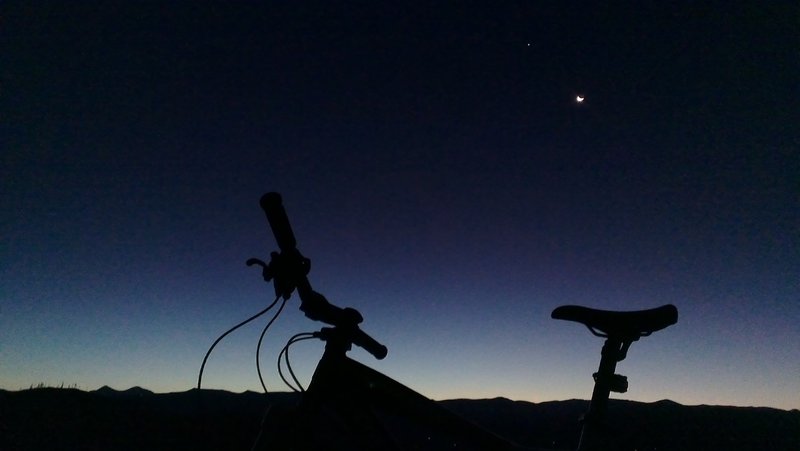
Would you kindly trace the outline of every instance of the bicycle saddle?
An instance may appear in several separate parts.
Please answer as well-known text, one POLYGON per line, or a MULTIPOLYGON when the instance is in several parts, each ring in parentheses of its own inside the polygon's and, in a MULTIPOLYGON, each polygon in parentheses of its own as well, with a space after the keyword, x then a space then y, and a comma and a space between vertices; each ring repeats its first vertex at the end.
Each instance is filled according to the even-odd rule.
POLYGON ((602 337, 614 337, 632 340, 636 340, 640 337, 649 335, 653 332, 663 329, 677 322, 678 312, 674 305, 669 304, 656 308, 637 311, 608 311, 573 305, 562 306, 555 308, 550 316, 554 319, 566 320, 581 323, 588 327, 593 334, 602 337))

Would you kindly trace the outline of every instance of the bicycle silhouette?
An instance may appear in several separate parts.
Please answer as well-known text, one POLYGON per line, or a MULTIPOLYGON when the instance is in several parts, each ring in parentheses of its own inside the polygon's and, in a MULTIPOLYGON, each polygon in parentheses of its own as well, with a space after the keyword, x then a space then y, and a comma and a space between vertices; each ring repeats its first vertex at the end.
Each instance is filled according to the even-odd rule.
MULTIPOLYGON (((303 390, 301 403, 294 409, 269 408, 253 450, 438 450, 442 449, 475 450, 517 450, 527 449, 480 427, 449 411, 435 402, 383 374, 347 357, 346 353, 356 344, 380 360, 387 355, 387 348, 358 328, 363 319, 357 310, 334 306, 321 294, 313 290, 308 278, 311 262, 300 253, 279 193, 266 193, 260 201, 280 250, 272 253, 269 263, 252 257, 247 262, 248 266, 261 265, 264 280, 273 282, 276 298, 270 307, 226 332, 211 346, 201 367, 198 389, 201 383, 202 369, 212 349, 224 336, 268 310, 281 298, 285 301, 296 291, 301 301, 300 308, 308 318, 328 324, 319 331, 292 337, 282 351, 283 356, 293 342, 314 338, 326 342, 325 349, 307 390, 303 390)), ((675 306, 667 305, 647 310, 620 312, 569 305, 553 309, 552 318, 583 324, 595 335, 604 339, 598 371, 593 375, 595 383, 588 411, 583 418, 578 451, 613 449, 613 440, 604 434, 604 421, 610 392, 626 392, 628 384, 625 377, 615 373, 617 363, 623 360, 633 342, 676 323, 678 314, 675 306)), ((281 372, 281 377, 290 385, 281 372)))

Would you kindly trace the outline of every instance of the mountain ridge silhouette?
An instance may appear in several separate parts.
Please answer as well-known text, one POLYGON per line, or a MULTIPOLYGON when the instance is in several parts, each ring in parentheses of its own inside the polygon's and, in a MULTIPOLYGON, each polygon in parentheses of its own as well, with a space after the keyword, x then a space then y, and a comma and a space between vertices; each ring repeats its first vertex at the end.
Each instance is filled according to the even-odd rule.
MULTIPOLYGON (((267 405, 290 408, 300 402, 299 394, 282 392, 266 394, 249 391, 238 393, 221 390, 190 390, 183 392, 155 393, 140 387, 118 390, 105 386, 93 391, 84 391, 72 388, 36 388, 17 391, 0 391, 0 449, 249 449, 257 435, 267 405)), ((623 449, 696 450, 800 450, 800 411, 775 409, 769 407, 685 406, 670 400, 662 400, 650 403, 612 399, 609 405, 609 429, 623 449)), ((524 445, 550 449, 574 449, 580 430, 579 418, 586 410, 589 401, 576 399, 535 403, 498 397, 490 399, 456 399, 437 401, 440 405, 487 429, 524 445)))

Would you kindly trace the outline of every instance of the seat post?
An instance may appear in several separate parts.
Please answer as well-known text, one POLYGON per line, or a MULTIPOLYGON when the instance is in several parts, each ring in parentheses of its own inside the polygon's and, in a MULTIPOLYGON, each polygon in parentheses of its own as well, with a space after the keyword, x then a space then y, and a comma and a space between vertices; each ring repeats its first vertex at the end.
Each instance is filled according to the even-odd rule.
POLYGON ((587 327, 593 335, 606 338, 602 351, 598 372, 593 375, 595 383, 589 409, 584 417, 581 437, 578 448, 579 451, 600 450, 607 448, 600 436, 599 429, 605 418, 610 391, 622 393, 627 391, 627 379, 623 376, 615 374, 616 363, 624 359, 632 342, 676 323, 678 318, 678 311, 674 305, 669 304, 653 309, 634 311, 608 311, 573 305, 560 306, 553 310, 551 317, 555 319, 572 321, 580 323, 587 327))
POLYGON ((593 375, 595 382, 588 412, 584 416, 581 436, 577 451, 600 450, 604 449, 599 433, 604 423, 610 392, 624 392, 627 388, 627 382, 624 377, 615 375, 616 364, 625 358, 631 341, 613 337, 607 337, 601 352, 601 359, 598 372, 593 375))

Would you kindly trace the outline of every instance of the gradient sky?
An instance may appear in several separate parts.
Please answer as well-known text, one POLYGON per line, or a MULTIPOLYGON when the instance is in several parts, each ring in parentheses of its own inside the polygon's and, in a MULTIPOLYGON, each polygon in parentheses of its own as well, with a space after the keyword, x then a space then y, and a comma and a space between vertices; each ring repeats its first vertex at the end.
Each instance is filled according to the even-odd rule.
MULTIPOLYGON (((277 250, 257 201, 265 191, 281 192, 301 250, 313 262, 310 282, 334 304, 358 308, 365 318, 363 328, 390 348, 388 358, 379 362, 357 349, 351 355, 434 399, 500 397, 534 401, 589 397, 602 342, 579 325, 549 319, 552 308, 567 303, 607 309, 643 309, 672 302, 681 312, 678 324, 634 344, 618 371, 630 378, 627 399, 651 401, 667 398, 683 403, 800 408, 800 182, 797 2, 668 6, 659 1, 623 8, 554 2, 505 2, 489 7, 467 2, 422 2, 412 5, 338 2, 174 3, 167 7, 145 2, 3 2, 0 24, 0 146, 2 150, 2 271, 0 275, 0 387, 17 390, 37 383, 179 391, 193 387, 204 352, 219 334, 270 303, 272 291, 244 261, 277 250)), ((204 386, 235 391, 259 390, 253 355, 263 320, 230 336, 210 356, 204 386)), ((302 317, 295 297, 266 339, 263 357, 270 389, 283 389, 273 368, 277 353, 291 334, 323 326, 302 317)), ((323 345, 304 341, 291 354, 302 379, 307 381, 323 345)))

